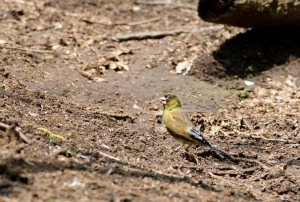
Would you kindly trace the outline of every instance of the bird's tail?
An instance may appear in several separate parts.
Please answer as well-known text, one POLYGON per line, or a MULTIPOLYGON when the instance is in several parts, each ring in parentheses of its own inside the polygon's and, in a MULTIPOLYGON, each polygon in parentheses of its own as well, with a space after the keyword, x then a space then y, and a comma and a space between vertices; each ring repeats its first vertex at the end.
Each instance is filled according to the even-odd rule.
POLYGON ((212 146, 210 148, 218 154, 220 154, 225 157, 232 159, 232 157, 227 153, 216 148, 212 146))

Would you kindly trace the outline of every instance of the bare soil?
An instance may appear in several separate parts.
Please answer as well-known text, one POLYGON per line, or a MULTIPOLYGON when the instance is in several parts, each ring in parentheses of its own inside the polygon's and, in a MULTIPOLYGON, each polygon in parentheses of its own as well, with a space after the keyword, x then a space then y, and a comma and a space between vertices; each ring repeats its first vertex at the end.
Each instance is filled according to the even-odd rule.
POLYGON ((89 0, 63 1, 51 0, 30 1, 20 0, 0 1, 0 85, 0 201, 204 201, 300 201, 300 90, 300 42, 298 29, 247 30, 203 22, 197 15, 197 1, 185 0, 178 4, 148 4, 127 1, 89 0), (193 146, 188 153, 182 151, 170 153, 178 144, 166 131, 158 114, 162 108, 157 100, 168 91, 178 95, 184 108, 212 145, 229 153, 236 161, 220 157, 206 148, 193 146), (185 61, 190 62, 192 68, 177 74, 178 65, 185 61), (133 39, 123 39, 127 34, 135 34, 133 39), (143 38, 136 39, 138 33, 148 34, 143 38))

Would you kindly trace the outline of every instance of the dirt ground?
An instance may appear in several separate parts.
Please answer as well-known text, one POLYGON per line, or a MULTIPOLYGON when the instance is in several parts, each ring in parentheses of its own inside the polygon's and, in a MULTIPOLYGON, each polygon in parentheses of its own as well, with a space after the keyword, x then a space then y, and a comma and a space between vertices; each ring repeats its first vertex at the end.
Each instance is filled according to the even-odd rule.
POLYGON ((33 1, 19 0, 5 0, 0 2, 0 85, 0 201, 10 202, 19 201, 45 201, 49 202, 72 201, 239 201, 300 201, 300 62, 300 29, 248 30, 206 23, 197 16, 197 1, 187 0, 171 4, 152 4, 141 1, 78 0, 70 1, 46 0, 33 1), (206 148, 193 146, 188 154, 183 150, 174 153, 170 153, 178 144, 166 131, 158 114, 162 107, 157 100, 168 91, 178 95, 186 112, 212 145, 229 153, 235 161, 220 157, 206 148))

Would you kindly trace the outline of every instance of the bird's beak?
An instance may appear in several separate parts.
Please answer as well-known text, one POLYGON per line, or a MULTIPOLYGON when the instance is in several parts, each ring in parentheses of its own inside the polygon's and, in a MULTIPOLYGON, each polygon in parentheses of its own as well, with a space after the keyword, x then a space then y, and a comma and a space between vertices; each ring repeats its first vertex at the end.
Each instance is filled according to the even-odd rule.
POLYGON ((160 99, 159 97, 160 103, 161 103, 165 105, 166 103, 166 98, 165 97, 161 97, 160 99))

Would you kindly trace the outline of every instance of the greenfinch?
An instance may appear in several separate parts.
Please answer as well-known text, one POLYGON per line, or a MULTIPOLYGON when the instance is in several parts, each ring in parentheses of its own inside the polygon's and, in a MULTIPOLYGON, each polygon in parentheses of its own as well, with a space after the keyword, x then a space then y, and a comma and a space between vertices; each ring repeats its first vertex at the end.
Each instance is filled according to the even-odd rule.
POLYGON ((177 151, 181 148, 186 144, 190 145, 186 149, 187 152, 191 145, 200 145, 208 147, 218 154, 225 156, 227 156, 227 154, 219 150, 214 147, 202 136, 201 132, 197 129, 184 112, 181 107, 181 104, 179 100, 176 95, 170 94, 166 94, 163 98, 159 98, 164 107, 163 114, 163 121, 167 130, 175 139, 182 144, 173 151, 177 151))

